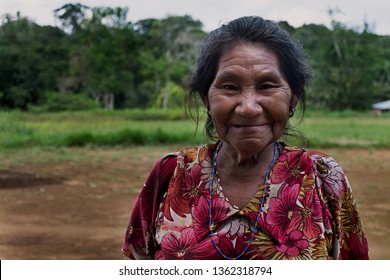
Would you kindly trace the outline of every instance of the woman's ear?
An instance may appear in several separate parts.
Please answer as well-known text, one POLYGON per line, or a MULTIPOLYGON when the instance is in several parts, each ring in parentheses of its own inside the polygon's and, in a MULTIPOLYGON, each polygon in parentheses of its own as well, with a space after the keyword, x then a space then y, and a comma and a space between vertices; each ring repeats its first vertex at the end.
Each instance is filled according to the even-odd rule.
POLYGON ((289 118, 292 118, 294 115, 296 106, 297 106, 299 99, 296 95, 292 95, 291 102, 290 100, 289 113, 289 118))
POLYGON ((292 97, 290 103, 290 107, 291 109, 295 109, 295 108, 297 105, 299 101, 299 97, 297 95, 293 94, 292 93, 292 97))

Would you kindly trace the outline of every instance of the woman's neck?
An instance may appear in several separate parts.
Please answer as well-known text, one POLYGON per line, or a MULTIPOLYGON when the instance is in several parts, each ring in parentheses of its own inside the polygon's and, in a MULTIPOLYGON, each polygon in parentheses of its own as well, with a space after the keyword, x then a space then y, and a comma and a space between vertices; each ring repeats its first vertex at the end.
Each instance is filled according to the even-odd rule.
POLYGON ((267 146, 261 151, 256 152, 251 154, 242 152, 235 150, 232 146, 225 142, 224 142, 221 147, 217 157, 217 164, 219 172, 226 174, 228 174, 233 177, 245 177, 254 173, 259 174, 259 170, 262 173, 266 171, 273 158, 274 145, 273 143, 267 146))

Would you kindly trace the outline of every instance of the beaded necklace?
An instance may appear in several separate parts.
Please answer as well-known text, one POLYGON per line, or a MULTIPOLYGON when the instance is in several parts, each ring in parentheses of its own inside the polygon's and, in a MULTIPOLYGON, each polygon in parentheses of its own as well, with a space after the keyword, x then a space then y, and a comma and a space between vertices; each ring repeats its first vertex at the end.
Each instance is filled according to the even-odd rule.
MULTIPOLYGON (((255 231, 262 212, 262 208, 264 204, 265 200, 266 189, 266 185, 268 178, 276 159, 278 147, 279 144, 276 142, 274 142, 273 157, 270 166, 269 166, 264 179, 264 186, 261 204, 260 203, 259 209, 256 220, 253 230, 251 228, 251 236, 248 244, 244 250, 237 256, 233 258, 225 255, 221 250, 217 243, 212 238, 212 243, 220 255, 226 259, 230 260, 234 260, 238 259, 244 255, 252 243, 253 241, 255 231)), ((216 166, 217 156, 222 145, 222 140, 218 145, 213 158, 212 167, 212 178, 210 182, 209 201, 209 226, 212 237, 215 233, 214 232, 215 226, 212 219, 212 198, 214 187, 214 182, 216 178, 217 171, 216 170, 216 166)))

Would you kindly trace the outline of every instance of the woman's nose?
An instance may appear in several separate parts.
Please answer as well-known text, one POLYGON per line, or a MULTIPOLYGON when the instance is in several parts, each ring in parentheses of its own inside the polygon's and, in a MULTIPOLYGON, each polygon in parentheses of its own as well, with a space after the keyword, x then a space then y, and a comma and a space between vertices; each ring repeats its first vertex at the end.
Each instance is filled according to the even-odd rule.
POLYGON ((236 108, 236 113, 245 118, 252 118, 257 116, 261 114, 263 110, 261 103, 260 96, 254 92, 250 91, 252 92, 248 92, 241 94, 239 102, 236 108))

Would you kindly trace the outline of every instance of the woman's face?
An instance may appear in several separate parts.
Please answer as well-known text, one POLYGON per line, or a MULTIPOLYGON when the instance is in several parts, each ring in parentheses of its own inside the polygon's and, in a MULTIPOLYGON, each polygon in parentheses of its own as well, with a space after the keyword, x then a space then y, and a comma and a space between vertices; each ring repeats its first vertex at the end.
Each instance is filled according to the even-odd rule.
POLYGON ((262 45, 248 44, 243 43, 227 50, 220 59, 215 79, 211 85, 205 103, 209 109, 217 133, 222 140, 230 145, 239 152, 252 153, 260 152, 283 135, 289 116, 289 107, 295 107, 297 100, 293 96, 289 86, 282 74, 276 54, 262 45))

